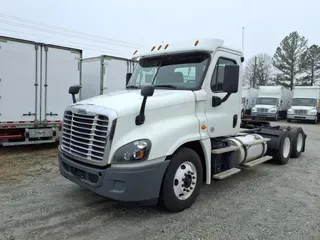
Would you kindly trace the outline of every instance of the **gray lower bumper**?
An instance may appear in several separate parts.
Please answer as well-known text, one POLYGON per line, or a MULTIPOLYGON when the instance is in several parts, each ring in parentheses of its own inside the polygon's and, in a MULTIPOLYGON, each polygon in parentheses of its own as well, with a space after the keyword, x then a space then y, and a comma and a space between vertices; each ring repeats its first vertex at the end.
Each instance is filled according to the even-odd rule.
POLYGON ((276 117, 276 113, 265 113, 255 112, 251 112, 251 116, 253 117, 257 117, 270 118, 274 118, 276 117))
POLYGON ((59 148, 59 168, 61 175, 73 182, 89 190, 98 194, 115 200, 131 202, 137 202, 155 199, 159 197, 160 190, 163 177, 169 162, 170 161, 166 161, 159 163, 141 167, 129 168, 116 168, 112 167, 104 169, 88 166, 75 162, 71 159, 62 153, 59 148))
POLYGON ((291 119, 302 120, 315 120, 317 116, 315 115, 302 115, 288 114, 287 117, 287 119, 291 119))

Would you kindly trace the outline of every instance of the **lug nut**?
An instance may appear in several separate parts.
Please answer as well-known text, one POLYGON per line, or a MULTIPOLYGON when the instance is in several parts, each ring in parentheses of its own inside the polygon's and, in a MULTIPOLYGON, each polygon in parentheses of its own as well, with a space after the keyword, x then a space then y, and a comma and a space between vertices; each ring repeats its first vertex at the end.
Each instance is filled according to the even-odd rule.
POLYGON ((192 179, 195 179, 195 176, 193 176, 192 179))
POLYGON ((195 185, 195 182, 192 182, 192 185, 195 185))
POLYGON ((189 192, 191 191, 187 190, 185 191, 189 192))
POLYGON ((191 188, 190 186, 190 190, 193 190, 192 186, 191 188))
POLYGON ((184 184, 182 184, 181 187, 184 187, 184 184))
POLYGON ((184 176, 187 176, 189 174, 185 173, 184 176))
POLYGON ((185 187, 183 190, 184 191, 188 191, 185 187))

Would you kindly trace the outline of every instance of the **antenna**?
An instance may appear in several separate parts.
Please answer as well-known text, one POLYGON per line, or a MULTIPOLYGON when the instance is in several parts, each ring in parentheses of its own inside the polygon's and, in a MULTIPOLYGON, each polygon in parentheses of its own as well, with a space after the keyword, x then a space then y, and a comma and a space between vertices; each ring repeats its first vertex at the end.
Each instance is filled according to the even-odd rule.
POLYGON ((242 27, 242 52, 244 52, 244 27, 242 27))

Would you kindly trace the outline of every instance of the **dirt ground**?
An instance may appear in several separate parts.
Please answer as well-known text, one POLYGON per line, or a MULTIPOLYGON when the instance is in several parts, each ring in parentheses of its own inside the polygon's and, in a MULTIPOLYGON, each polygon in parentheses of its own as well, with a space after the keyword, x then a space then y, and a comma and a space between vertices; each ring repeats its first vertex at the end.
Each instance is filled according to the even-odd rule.
POLYGON ((57 144, 49 144, 45 145, 25 146, 2 148, 0 150, 0 168, 1 172, 0 177, 0 184, 10 184, 24 182, 29 181, 41 175, 51 173, 57 173, 57 168, 53 166, 57 164, 57 144))
POLYGON ((320 240, 320 161, 319 157, 320 141, 320 125, 303 124, 304 131, 308 134, 306 152, 298 159, 291 159, 287 165, 282 166, 266 163, 208 186, 203 187, 195 204, 189 209, 177 214, 170 214, 155 207, 142 207, 124 204, 101 197, 82 188, 60 176, 57 165, 57 145, 44 145, 24 147, 12 147, 0 149, 0 240, 33 239, 96 239, 119 240, 126 239, 130 240, 155 239, 205 239, 210 240, 219 239, 254 240, 268 239, 278 240, 282 239, 315 240, 320 240))

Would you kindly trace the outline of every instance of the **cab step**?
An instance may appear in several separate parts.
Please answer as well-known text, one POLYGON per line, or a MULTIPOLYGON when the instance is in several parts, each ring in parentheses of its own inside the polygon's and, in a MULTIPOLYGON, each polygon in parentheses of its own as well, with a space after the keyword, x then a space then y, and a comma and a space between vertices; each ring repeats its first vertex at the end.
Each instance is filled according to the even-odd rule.
POLYGON ((248 142, 242 145, 244 145, 244 147, 249 147, 260 144, 265 143, 271 140, 270 138, 261 138, 263 139, 259 139, 248 142))
POLYGON ((270 160, 274 157, 271 156, 264 156, 262 157, 257 159, 243 164, 242 165, 246 167, 253 167, 260 164, 270 160))
POLYGON ((238 168, 231 168, 231 169, 221 172, 212 176, 214 177, 212 178, 220 180, 231 176, 235 174, 240 172, 242 170, 238 168))
POLYGON ((210 152, 213 154, 223 154, 223 153, 236 151, 240 149, 240 148, 241 147, 232 145, 227 147, 215 149, 210 152))

